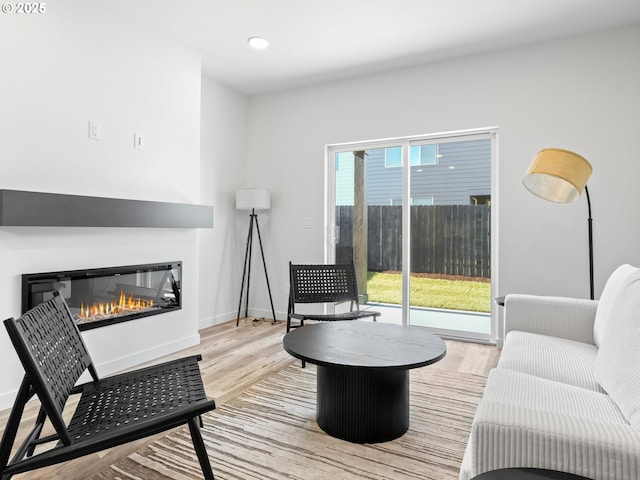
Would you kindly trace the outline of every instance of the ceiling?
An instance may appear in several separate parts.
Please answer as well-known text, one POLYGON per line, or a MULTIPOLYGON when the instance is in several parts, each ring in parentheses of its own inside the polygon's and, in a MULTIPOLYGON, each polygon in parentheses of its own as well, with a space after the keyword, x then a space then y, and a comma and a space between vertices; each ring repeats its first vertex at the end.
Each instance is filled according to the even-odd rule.
POLYGON ((201 55, 203 72, 247 95, 263 93, 466 55, 640 22, 640 0, 180 0, 113 0, 112 4, 137 21, 164 32, 201 55), (253 51, 247 44, 248 36, 263 35, 270 43, 269 49, 253 51))

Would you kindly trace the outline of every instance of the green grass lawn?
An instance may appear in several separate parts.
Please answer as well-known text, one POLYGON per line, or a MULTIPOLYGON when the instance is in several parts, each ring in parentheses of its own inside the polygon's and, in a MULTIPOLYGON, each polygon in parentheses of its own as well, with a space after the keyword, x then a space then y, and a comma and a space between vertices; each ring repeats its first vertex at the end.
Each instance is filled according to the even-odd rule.
MULTIPOLYGON (((475 280, 464 277, 435 278, 424 275, 411 275, 411 306, 418 306, 480 312, 490 312, 491 300, 490 283, 486 281, 475 280)), ((368 289, 369 301, 374 302, 394 304, 401 304, 402 286, 401 274, 394 272, 368 272, 368 289)))

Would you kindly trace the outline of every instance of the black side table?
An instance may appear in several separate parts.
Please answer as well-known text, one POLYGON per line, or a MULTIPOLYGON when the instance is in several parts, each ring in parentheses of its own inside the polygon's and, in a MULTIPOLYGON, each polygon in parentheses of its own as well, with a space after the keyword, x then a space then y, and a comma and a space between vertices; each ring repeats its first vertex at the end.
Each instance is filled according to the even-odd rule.
POLYGON ((568 473, 549 470, 530 468, 507 468, 483 473, 473 478, 472 480, 541 480, 545 479, 550 480, 590 480, 588 478, 568 473))

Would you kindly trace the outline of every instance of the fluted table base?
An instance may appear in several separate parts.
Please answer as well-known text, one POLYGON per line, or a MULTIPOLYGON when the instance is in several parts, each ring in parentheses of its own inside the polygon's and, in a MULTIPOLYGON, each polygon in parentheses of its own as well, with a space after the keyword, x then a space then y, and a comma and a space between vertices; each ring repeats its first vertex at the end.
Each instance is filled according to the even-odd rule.
POLYGON ((322 430, 332 436, 355 443, 378 443, 392 440, 403 435, 409 427, 409 370, 360 369, 317 366, 317 421, 322 430))

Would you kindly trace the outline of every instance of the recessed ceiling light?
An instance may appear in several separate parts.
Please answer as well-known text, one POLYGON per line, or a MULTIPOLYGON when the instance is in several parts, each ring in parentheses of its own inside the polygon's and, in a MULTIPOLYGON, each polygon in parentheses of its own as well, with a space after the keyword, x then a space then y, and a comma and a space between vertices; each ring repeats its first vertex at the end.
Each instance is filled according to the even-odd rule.
POLYGON ((269 42, 264 38, 259 36, 252 36, 247 40, 250 46, 255 49, 258 50, 263 50, 267 48, 269 46, 269 42))

